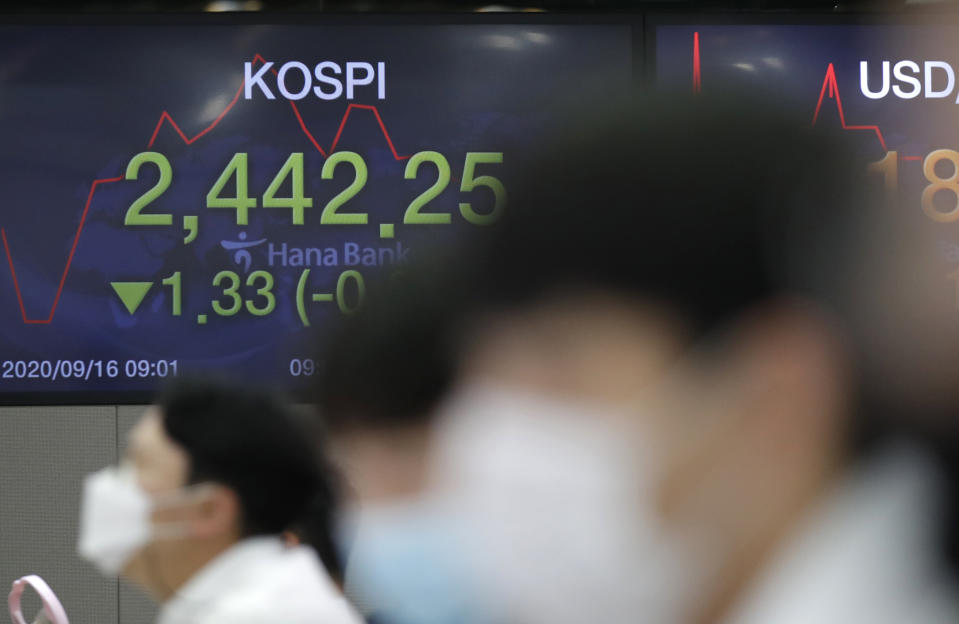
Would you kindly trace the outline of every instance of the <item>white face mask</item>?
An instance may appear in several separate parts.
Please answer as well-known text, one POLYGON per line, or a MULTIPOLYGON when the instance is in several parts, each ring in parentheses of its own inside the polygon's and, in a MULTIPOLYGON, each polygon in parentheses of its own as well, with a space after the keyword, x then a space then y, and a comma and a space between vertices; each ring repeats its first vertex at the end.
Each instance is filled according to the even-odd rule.
MULTIPOLYGON (((173 525, 159 527, 151 523, 151 512, 162 504, 152 498, 138 484, 134 470, 130 466, 115 467, 111 466, 89 475, 85 479, 81 504, 78 550, 80 556, 95 565, 106 575, 117 576, 137 551, 154 539, 180 537, 186 534, 186 527, 173 525)), ((164 495, 164 502, 168 499, 168 495, 164 495)))
POLYGON ((636 621, 637 617, 651 624, 672 624, 685 621, 690 596, 701 577, 700 564, 662 523, 654 503, 659 464, 653 441, 636 441, 612 424, 617 419, 609 406, 567 401, 499 387, 474 387, 458 394, 440 415, 444 424, 439 437, 439 476, 447 480, 445 492, 474 524, 470 532, 471 555, 487 595, 503 607, 505 621, 558 624, 636 621))

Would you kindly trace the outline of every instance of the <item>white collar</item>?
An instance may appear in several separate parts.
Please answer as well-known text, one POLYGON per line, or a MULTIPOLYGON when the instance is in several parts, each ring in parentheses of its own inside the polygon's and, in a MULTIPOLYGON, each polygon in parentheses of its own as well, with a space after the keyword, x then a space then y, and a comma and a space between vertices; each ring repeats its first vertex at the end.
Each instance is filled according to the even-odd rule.
POLYGON ((959 599, 940 568, 936 556, 935 523, 939 515, 941 477, 926 456, 914 448, 898 444, 881 453, 845 480, 804 524, 797 537, 780 552, 725 624, 848 624, 853 621, 877 624, 912 622, 926 624, 959 621, 959 599))
POLYGON ((191 577, 162 607, 158 619, 158 624, 178 623, 192 620, 194 614, 204 610, 224 593, 241 585, 244 579, 260 571, 272 561, 279 559, 287 548, 279 537, 271 536, 259 536, 241 540, 216 557, 191 577))

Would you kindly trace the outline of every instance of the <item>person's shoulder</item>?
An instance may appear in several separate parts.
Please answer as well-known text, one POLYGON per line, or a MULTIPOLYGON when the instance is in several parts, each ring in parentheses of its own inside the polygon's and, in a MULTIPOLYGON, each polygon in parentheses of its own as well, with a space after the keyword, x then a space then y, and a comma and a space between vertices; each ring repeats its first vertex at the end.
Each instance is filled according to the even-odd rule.
POLYGON ((301 589, 281 592, 272 591, 265 589, 249 591, 218 601, 203 617, 198 620, 197 624, 273 624, 280 622, 287 624, 361 624, 362 620, 344 597, 301 589))
POLYGON ((282 622, 286 624, 359 624, 363 622, 350 604, 330 579, 312 548, 299 546, 286 549, 276 558, 264 564, 242 587, 237 587, 217 600, 199 624, 256 624, 282 622))

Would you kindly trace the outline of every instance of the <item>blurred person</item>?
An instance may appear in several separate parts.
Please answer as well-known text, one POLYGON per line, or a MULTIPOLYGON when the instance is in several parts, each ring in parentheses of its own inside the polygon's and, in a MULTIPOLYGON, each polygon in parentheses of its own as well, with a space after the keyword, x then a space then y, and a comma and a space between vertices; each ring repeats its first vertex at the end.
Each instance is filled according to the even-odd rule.
POLYGON ((959 618, 958 585, 942 563, 939 521, 948 490, 929 450, 902 435, 881 435, 866 414, 859 420, 858 360, 842 317, 815 288, 801 263, 830 242, 829 224, 884 207, 863 185, 856 161, 840 138, 810 134, 786 115, 747 109, 730 110, 708 100, 693 106, 652 104, 581 123, 520 172, 510 188, 512 210, 463 262, 476 295, 470 330, 465 330, 459 382, 439 417, 438 474, 445 475, 447 495, 472 518, 475 563, 486 592, 503 604, 502 621, 540 622, 627 621, 713 623, 954 622, 959 618))
MULTIPOLYGON (((435 287, 429 309, 446 311, 433 342, 454 351, 456 378, 441 404, 419 413, 419 426, 429 423, 424 452, 429 495, 451 509, 466 542, 456 551, 485 607, 487 621, 706 623, 954 622, 959 615, 955 581, 941 563, 940 510, 949 497, 927 447, 881 432, 861 409, 858 358, 843 325, 801 264, 815 249, 831 242, 832 214, 854 215, 874 202, 861 191, 857 161, 837 138, 810 135, 786 115, 718 106, 643 102, 641 107, 602 111, 598 118, 574 122, 509 181, 510 212, 471 249, 437 263, 450 268, 443 279, 421 278, 435 287)), ((409 376, 401 357, 381 370, 409 376)), ((363 405, 365 387, 362 378, 349 391, 363 405)), ((386 427, 377 447, 388 447, 394 438, 386 427)), ((372 448, 366 464, 373 467, 384 455, 372 448)), ((344 421, 363 417, 345 410, 344 421)))
POLYGON ((312 547, 284 545, 280 535, 304 517, 312 500, 328 491, 330 475, 319 472, 314 448, 287 405, 270 393, 215 381, 182 379, 170 383, 131 431, 127 451, 118 467, 109 467, 87 478, 82 496, 79 552, 107 575, 120 574, 143 588, 162 604, 158 620, 160 624, 284 622, 355 624, 360 621, 330 579, 312 547))
MULTIPOLYGON (((820 298, 830 302, 847 321, 856 349, 857 363, 866 400, 865 412, 885 430, 906 431, 920 438, 935 454, 949 476, 943 484, 951 493, 943 502, 944 552, 955 568, 959 566, 959 388, 955 381, 959 372, 959 250, 950 221, 955 217, 955 198, 950 185, 929 185, 913 196, 892 192, 896 210, 874 211, 866 217, 845 211, 821 216, 821 227, 830 229, 831 235, 820 237, 815 248, 804 244, 805 254, 797 253, 805 278, 820 298)), ((948 150, 938 150, 927 159, 937 171, 936 155, 947 156, 948 150)))
POLYGON ((482 609, 470 592, 472 584, 463 556, 463 539, 455 513, 434 492, 430 471, 434 412, 456 376, 450 324, 461 316, 455 309, 463 299, 457 282, 443 283, 446 274, 441 263, 415 263, 393 277, 381 276, 370 284, 367 305, 328 334, 316 387, 315 402, 326 426, 330 455, 344 474, 349 498, 340 525, 341 548, 346 562, 345 591, 373 622, 389 624, 431 624, 480 622, 482 609), (435 297, 435 289, 443 290, 443 298, 435 297))

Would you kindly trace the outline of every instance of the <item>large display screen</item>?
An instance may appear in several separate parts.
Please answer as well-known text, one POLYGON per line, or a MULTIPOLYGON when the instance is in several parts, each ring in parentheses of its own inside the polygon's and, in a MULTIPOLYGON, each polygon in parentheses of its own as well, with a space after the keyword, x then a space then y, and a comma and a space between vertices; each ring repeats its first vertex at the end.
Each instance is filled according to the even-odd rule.
MULTIPOLYGON (((648 59, 658 87, 701 94, 719 92, 744 101, 764 97, 771 92, 786 100, 798 116, 795 123, 832 129, 844 135, 861 157, 862 168, 896 200, 896 217, 932 235, 937 272, 941 268, 942 304, 952 300, 959 309, 959 126, 955 122, 959 107, 959 48, 956 44, 957 26, 938 19, 895 24, 863 22, 854 18, 792 18, 791 23, 776 23, 746 16, 695 19, 688 17, 652 19, 647 48, 653 58, 648 59)), ((864 212, 863 223, 877 217, 864 212)))
POLYGON ((954 122, 959 106, 959 47, 955 46, 956 25, 943 24, 902 24, 852 23, 849 18, 820 19, 815 23, 764 23, 738 17, 739 24, 720 19, 654 19, 649 45, 657 87, 696 93, 721 92, 747 101, 773 92, 790 103, 799 114, 798 123, 842 129, 859 152, 868 171, 921 217, 942 224, 943 235, 956 234, 954 223, 959 219, 959 127, 954 122))
POLYGON ((0 26, 0 246, 0 402, 144 400, 162 378, 191 371, 219 371, 293 390, 317 369, 309 331, 361 306, 370 274, 394 266, 430 240, 475 235, 509 209, 509 169, 544 142, 558 106, 589 106, 593 98, 627 91, 633 82, 634 29, 627 23, 477 20, 390 23, 368 19, 304 24, 194 23, 11 24, 0 26))

